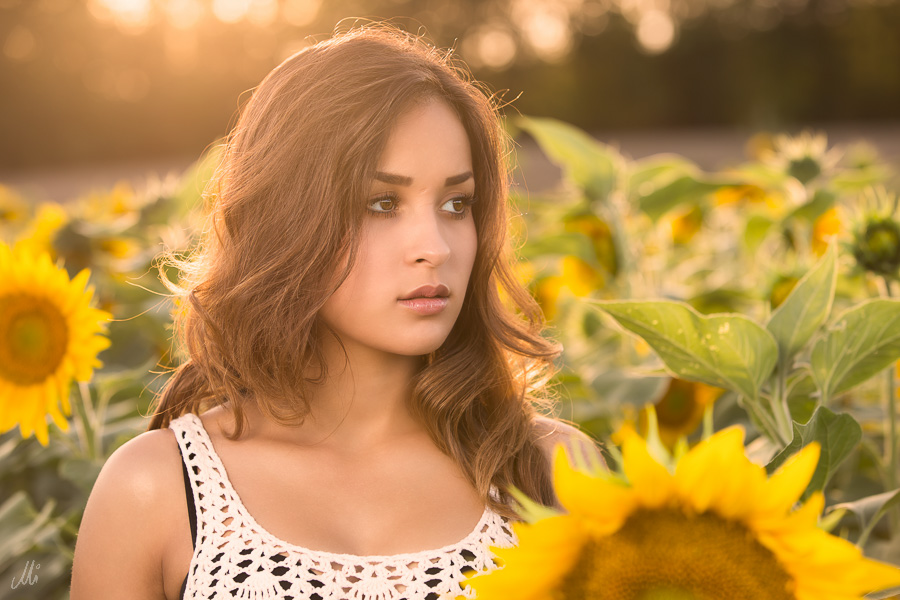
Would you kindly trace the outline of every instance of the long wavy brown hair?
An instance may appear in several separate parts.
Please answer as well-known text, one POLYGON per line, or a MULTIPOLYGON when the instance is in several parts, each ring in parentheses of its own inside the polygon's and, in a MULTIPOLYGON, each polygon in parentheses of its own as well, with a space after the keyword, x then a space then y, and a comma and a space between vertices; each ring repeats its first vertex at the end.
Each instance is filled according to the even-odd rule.
POLYGON ((365 198, 394 121, 415 103, 438 98, 454 109, 469 137, 478 202, 472 205, 477 234, 477 252, 461 314, 441 348, 422 358, 408 406, 438 447, 455 461, 490 508, 515 519, 507 489, 512 485, 546 506, 555 503, 549 463, 539 444, 535 418, 552 407, 556 398, 548 385, 561 345, 544 337, 541 309, 511 270, 516 255, 508 236, 508 139, 502 127, 498 99, 484 91, 450 53, 388 25, 378 24, 349 30, 294 54, 270 72, 255 90, 226 141, 218 170, 204 193, 208 210, 207 226, 195 251, 184 261, 168 253, 159 264, 180 269, 178 285, 163 277, 180 307, 175 316, 176 336, 185 359, 163 386, 148 430, 167 427, 171 419, 228 402, 237 424, 228 439, 240 439, 245 423, 241 404, 254 401, 263 414, 284 425, 298 424, 310 410, 310 385, 326 380, 328 369, 320 343, 329 329, 316 315, 348 274, 356 258, 363 217, 358 199, 365 198), (502 492, 499 503, 488 494, 492 483, 502 492))

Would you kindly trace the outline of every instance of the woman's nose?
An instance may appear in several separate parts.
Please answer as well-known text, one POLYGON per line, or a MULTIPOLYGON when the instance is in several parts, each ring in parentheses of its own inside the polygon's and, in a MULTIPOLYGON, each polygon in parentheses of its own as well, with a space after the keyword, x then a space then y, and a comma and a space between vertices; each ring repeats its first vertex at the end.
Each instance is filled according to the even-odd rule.
POLYGON ((413 217, 408 220, 409 230, 405 233, 408 241, 407 253, 411 263, 427 262, 437 266, 446 261, 451 251, 446 224, 441 222, 442 216, 434 210, 423 209, 414 212, 413 217))

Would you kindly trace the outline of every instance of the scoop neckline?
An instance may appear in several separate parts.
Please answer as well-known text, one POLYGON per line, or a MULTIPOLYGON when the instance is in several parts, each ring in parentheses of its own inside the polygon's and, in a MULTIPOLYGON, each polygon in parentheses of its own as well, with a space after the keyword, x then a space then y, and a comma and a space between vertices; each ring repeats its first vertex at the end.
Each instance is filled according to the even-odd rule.
MULTIPOLYGON (((283 547, 288 551, 303 554, 337 559, 369 562, 373 561, 382 562, 416 559, 428 555, 442 554, 467 545, 480 537, 484 526, 489 520, 492 514, 490 508, 486 505, 479 520, 471 532, 459 541, 437 548, 413 552, 387 555, 363 555, 348 553, 339 553, 313 549, 288 542, 270 532, 264 527, 260 525, 244 504, 229 477, 226 469, 199 415, 192 413, 186 413, 198 427, 200 434, 209 446, 211 458, 215 466, 221 470, 221 480, 225 487, 225 492, 231 494, 236 502, 236 509, 250 526, 266 541, 283 547)), ((491 484, 491 493, 495 493, 496 487, 491 484)))

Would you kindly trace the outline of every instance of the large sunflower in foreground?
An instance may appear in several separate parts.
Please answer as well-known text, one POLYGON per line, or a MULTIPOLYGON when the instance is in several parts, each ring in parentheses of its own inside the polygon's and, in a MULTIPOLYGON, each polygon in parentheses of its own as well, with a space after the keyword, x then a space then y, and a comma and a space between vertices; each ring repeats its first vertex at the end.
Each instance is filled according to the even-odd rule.
POLYGON ((862 594, 900 584, 900 569, 864 558, 856 546, 817 527, 824 500, 818 491, 801 507, 793 508, 812 476, 820 454, 817 443, 806 446, 771 477, 744 456, 743 430, 733 427, 715 434, 689 451, 670 470, 652 458, 643 439, 632 434, 623 443, 623 475, 575 471, 568 463, 561 445, 556 450, 554 479, 559 500, 568 513, 547 515, 548 509, 534 512, 545 516, 512 526, 520 541, 517 547, 493 550, 504 568, 468 579, 479 600, 572 600, 576 599, 617 600, 704 600, 724 598, 731 600, 858 600, 862 594))
POLYGON ((68 423, 61 412, 70 415, 69 387, 73 377, 79 381, 88 381, 92 376, 94 368, 102 366, 96 355, 111 344, 104 334, 104 323, 112 316, 89 305, 94 291, 86 286, 90 272, 84 269, 71 281, 65 270, 54 266, 47 254, 34 255, 25 251, 12 252, 5 244, 0 244, 0 433, 10 430, 18 424, 24 439, 34 434, 42 446, 48 443, 47 414, 63 431, 68 430, 68 423))

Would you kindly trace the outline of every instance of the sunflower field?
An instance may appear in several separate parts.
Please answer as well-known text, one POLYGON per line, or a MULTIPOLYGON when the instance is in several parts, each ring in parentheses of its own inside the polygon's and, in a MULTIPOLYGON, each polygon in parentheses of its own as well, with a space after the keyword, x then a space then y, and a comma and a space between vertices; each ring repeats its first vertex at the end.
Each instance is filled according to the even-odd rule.
MULTIPOLYGON (((605 463, 571 457, 558 447, 553 472, 562 514, 517 495, 523 521, 515 526, 519 545, 495 551, 505 568, 468 579, 464 596, 491 599, 652 599, 768 598, 837 600, 898 597, 900 593, 900 408, 900 183, 895 170, 869 146, 829 147, 823 134, 759 135, 749 141, 747 162, 709 173, 677 154, 635 160, 562 121, 520 117, 508 123, 513 136, 531 136, 563 174, 560 186, 538 195, 513 189, 511 229, 517 248, 519 277, 538 300, 549 322, 548 333, 565 347, 555 384, 571 417, 603 444, 605 463)), ((9 581, 39 574, 19 597, 66 598, 80 517, 100 468, 114 450, 146 429, 150 403, 168 373, 183 358, 171 344, 173 304, 155 269, 162 252, 190 253, 202 226, 203 188, 218 162, 215 148, 182 176, 154 182, 139 194, 126 184, 67 203, 35 205, 0 185, 0 573, 9 581)))

